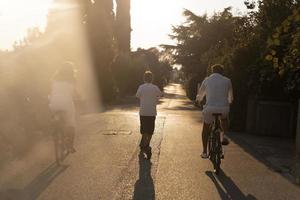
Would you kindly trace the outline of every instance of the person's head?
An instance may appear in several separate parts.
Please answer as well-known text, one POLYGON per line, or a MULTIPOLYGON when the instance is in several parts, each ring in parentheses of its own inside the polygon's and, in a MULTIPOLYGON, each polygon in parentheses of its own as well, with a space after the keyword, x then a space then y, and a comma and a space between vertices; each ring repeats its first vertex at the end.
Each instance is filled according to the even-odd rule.
POLYGON ((65 81, 71 82, 75 81, 75 73, 74 64, 71 62, 67 61, 67 62, 62 63, 61 67, 58 69, 54 75, 54 80, 65 81))
POLYGON ((153 73, 150 71, 146 71, 144 74, 144 82, 148 83, 152 83, 153 79, 153 73))
POLYGON ((217 73, 223 75, 225 70, 224 71, 224 66, 220 64, 216 64, 212 66, 211 65, 211 69, 212 73, 217 73))

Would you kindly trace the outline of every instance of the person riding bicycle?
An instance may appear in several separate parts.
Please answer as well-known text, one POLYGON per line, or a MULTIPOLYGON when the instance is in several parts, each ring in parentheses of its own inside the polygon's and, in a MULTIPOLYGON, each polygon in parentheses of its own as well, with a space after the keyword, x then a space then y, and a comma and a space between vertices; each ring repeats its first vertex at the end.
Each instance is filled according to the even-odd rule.
POLYGON ((224 73, 224 68, 221 64, 216 64, 211 66, 212 74, 208 77, 205 78, 198 90, 197 96, 196 98, 198 102, 202 102, 203 98, 206 97, 206 102, 202 110, 204 122, 202 133, 203 152, 200 156, 205 159, 209 157, 207 153, 208 139, 209 138, 210 126, 214 120, 213 113, 222 113, 221 120, 222 127, 224 132, 221 136, 222 145, 228 145, 229 143, 228 139, 224 135, 228 130, 228 118, 230 107, 231 102, 232 104, 233 98, 233 92, 231 80, 223 75, 224 73))
POLYGON ((74 146, 75 130, 76 124, 75 115, 75 111, 74 98, 76 93, 75 86, 75 73, 73 63, 69 62, 64 62, 61 67, 54 75, 52 82, 51 91, 49 97, 49 107, 55 117, 58 113, 62 118, 64 125, 63 134, 65 138, 65 145, 67 152, 72 153, 76 152, 74 146))

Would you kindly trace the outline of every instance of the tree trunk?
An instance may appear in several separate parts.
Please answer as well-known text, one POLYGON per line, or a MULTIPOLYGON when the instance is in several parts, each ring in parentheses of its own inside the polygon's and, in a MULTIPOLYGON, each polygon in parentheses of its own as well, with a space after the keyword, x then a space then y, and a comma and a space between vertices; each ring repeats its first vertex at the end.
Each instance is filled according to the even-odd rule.
POLYGON ((114 97, 114 86, 113 79, 111 71, 111 66, 112 62, 115 57, 115 51, 113 37, 114 39, 114 33, 113 29, 114 23, 113 0, 94 0, 94 3, 90 3, 88 7, 87 14, 87 30, 92 57, 93 64, 97 75, 99 86, 101 89, 101 96, 104 101, 111 101, 114 97))
POLYGON ((124 53, 126 54, 130 52, 131 32, 131 28, 130 9, 130 0, 117 0, 116 22, 116 37, 118 45, 118 49, 120 53, 124 53))

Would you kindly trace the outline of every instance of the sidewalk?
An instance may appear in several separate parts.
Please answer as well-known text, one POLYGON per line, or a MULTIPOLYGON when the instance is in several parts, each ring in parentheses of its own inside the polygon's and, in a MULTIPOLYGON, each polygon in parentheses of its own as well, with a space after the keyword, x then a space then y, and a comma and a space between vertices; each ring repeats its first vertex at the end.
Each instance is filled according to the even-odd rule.
POLYGON ((236 143, 248 153, 255 157, 257 159, 262 162, 268 167, 274 171, 277 172, 295 184, 295 177, 293 177, 293 170, 295 162, 295 141, 292 139, 274 137, 270 137, 254 135, 243 133, 229 133, 228 135, 232 141, 236 143))

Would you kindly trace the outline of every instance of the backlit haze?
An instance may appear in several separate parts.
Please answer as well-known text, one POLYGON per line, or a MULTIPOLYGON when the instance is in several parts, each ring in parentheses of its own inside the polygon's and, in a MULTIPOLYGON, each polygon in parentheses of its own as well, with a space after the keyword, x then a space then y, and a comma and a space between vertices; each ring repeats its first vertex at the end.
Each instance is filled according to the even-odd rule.
MULTIPOLYGON (((168 36, 171 32, 171 27, 178 24, 184 20, 182 13, 184 8, 189 9, 200 15, 206 13, 210 15, 214 12, 221 11, 224 7, 232 6, 235 14, 246 12, 246 10, 242 0, 150 0, 132 0, 131 2, 132 30, 132 38, 131 42, 133 50, 139 47, 146 48, 163 44, 168 44, 172 43, 168 36)), ((39 27, 42 32, 46 28, 47 12, 51 6, 52 0, 0 0, 0 49, 11 49, 14 42, 25 37, 27 29, 31 27, 39 27)))

